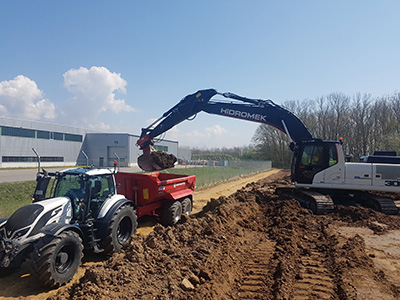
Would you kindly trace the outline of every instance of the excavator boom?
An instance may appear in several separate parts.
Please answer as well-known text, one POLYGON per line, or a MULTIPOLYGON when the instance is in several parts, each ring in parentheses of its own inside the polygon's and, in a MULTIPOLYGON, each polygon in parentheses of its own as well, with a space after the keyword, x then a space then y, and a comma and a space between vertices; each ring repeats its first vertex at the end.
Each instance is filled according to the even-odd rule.
POLYGON ((157 120, 147 127, 142 129, 141 138, 137 141, 137 145, 142 149, 144 154, 138 158, 138 164, 143 170, 150 171, 160 170, 166 167, 155 164, 151 154, 154 152, 151 146, 154 144, 153 139, 185 120, 189 119, 199 112, 203 111, 207 113, 251 121, 271 125, 287 134, 292 142, 297 144, 299 142, 312 139, 313 137, 303 123, 294 114, 270 100, 252 99, 244 97, 231 93, 220 93, 213 89, 208 89, 204 90, 200 90, 183 98, 180 102, 166 112, 157 120), (231 101, 224 101, 223 100, 215 101, 210 99, 218 94, 231 101))

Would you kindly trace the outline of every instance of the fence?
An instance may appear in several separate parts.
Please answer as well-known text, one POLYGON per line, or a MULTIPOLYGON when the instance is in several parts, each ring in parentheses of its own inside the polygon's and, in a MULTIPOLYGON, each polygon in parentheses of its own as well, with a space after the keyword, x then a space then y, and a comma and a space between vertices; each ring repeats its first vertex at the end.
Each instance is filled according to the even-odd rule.
POLYGON ((190 175, 196 175, 196 187, 199 188, 213 185, 222 182, 227 181, 234 178, 257 173, 271 169, 272 166, 271 161, 230 161, 207 163, 206 165, 203 160, 200 164, 194 164, 193 161, 188 165, 180 166, 176 168, 167 170, 166 172, 170 173, 190 175))

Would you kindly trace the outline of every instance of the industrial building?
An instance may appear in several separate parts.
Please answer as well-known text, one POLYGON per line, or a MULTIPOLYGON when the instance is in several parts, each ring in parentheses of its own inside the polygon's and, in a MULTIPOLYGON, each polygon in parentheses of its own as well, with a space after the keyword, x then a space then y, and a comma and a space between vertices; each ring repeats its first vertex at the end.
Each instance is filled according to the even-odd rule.
MULTIPOLYGON (((137 165, 137 157, 142 154, 142 151, 135 145, 140 136, 122 133, 87 133, 82 146, 83 153, 81 152, 77 160, 78 164, 82 165, 86 164, 86 157, 84 157, 84 153, 87 155, 89 164, 101 167, 113 166, 114 161, 118 161, 118 165, 122 167, 137 165)), ((178 142, 172 141, 164 140, 156 144, 154 149, 164 151, 178 156, 178 142)))
MULTIPOLYGON (((29 167, 33 167, 37 166, 37 157, 34 151, 40 156, 42 166, 67 166, 84 165, 88 164, 98 167, 112 167, 115 160, 119 161, 120 166, 133 166, 137 165, 137 158, 141 153, 140 149, 135 145, 140 136, 126 133, 103 133, 66 125, 27 120, 17 119, 5 117, 0 117, 0 153, 1 157, 0 168, 29 167)), ((178 157, 178 141, 163 140, 157 143, 156 149, 165 151, 178 157)))

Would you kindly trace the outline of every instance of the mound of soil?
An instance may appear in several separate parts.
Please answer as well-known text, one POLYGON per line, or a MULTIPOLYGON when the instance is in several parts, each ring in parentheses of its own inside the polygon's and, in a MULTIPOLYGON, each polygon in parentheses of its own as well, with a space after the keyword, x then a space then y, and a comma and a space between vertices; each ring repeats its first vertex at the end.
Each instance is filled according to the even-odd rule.
MULTIPOLYGON (((50 299, 395 299, 400 297, 400 283, 397 276, 390 276, 389 271, 377 265, 363 238, 357 234, 348 237, 340 234, 338 227, 343 226, 353 226, 373 228, 379 226, 388 230, 400 229, 399 216, 386 216, 368 209, 357 207, 338 207, 332 214, 319 216, 314 215, 308 210, 301 207, 297 201, 276 195, 274 187, 283 184, 285 180, 273 182, 269 178, 248 185, 230 196, 213 199, 197 214, 184 219, 174 227, 157 226, 148 236, 136 235, 121 253, 115 254, 107 261, 99 265, 87 267, 85 275, 69 289, 62 290, 50 299)), ((400 274, 398 267, 393 275, 400 274)))
POLYGON ((152 159, 154 163, 161 167, 161 169, 165 169, 174 167, 174 165, 177 160, 176 156, 172 154, 169 154, 165 152, 161 151, 152 151, 150 154, 152 159))

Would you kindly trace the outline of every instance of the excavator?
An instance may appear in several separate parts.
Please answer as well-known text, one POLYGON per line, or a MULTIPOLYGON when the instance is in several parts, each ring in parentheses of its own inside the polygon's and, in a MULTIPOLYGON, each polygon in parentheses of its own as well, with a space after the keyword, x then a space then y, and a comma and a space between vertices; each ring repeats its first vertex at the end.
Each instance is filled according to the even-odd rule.
MULTIPOLYGON (((400 192, 400 157, 388 152, 382 152, 363 158, 363 162, 346 162, 346 157, 343 150, 343 140, 335 141, 325 141, 314 137, 299 118, 285 108, 269 100, 247 98, 229 92, 223 93, 218 92, 214 89, 205 89, 186 96, 177 104, 167 111, 158 119, 143 130, 137 144, 144 153, 138 159, 138 166, 145 171, 156 171, 166 167, 158 165, 152 158, 154 139, 167 131, 184 120, 190 120, 200 112, 240 119, 270 125, 287 134, 293 154, 291 168, 291 178, 295 186, 290 192, 291 196, 299 200, 302 205, 310 209, 316 214, 325 214, 332 211, 335 203, 340 204, 346 202, 358 203, 389 215, 398 214, 399 208, 391 195, 400 192), (211 100, 216 94, 230 100, 211 100)), ((288 193, 288 189, 282 188, 282 193, 288 193)))

